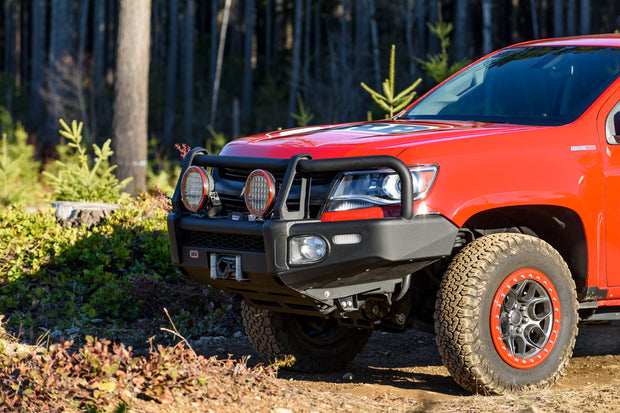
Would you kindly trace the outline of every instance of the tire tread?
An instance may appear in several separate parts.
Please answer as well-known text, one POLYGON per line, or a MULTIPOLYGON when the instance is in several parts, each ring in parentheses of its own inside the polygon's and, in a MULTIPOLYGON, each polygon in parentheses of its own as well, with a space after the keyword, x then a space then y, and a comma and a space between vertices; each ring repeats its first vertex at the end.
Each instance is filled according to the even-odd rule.
MULTIPOLYGON (((539 382, 527 386, 504 382, 493 372, 483 358, 481 350, 484 345, 478 331, 478 322, 485 288, 490 276, 501 260, 523 251, 538 252, 549 258, 566 276, 566 282, 570 283, 571 300, 576 303, 575 283, 570 276, 570 271, 562 258, 551 246, 541 239, 527 235, 511 233, 501 233, 486 236, 478 239, 465 246, 454 258, 443 277, 436 300, 435 321, 436 343, 445 366, 460 385, 473 392, 487 394, 500 394, 523 390, 532 387, 540 389, 549 387, 560 377, 570 358, 577 333, 577 328, 575 323, 568 343, 560 356, 560 365, 552 374, 539 382)), ((574 320, 577 320, 577 306, 573 304, 574 320)), ((570 311, 563 307, 562 311, 570 311)))
POLYGON ((289 355, 293 355, 297 361, 288 369, 310 373, 336 371, 341 369, 361 352, 371 333, 371 330, 363 330, 351 329, 337 343, 321 346, 306 341, 292 330, 288 324, 292 315, 257 308, 242 301, 242 317, 245 330, 255 350, 270 362, 283 359, 289 355))

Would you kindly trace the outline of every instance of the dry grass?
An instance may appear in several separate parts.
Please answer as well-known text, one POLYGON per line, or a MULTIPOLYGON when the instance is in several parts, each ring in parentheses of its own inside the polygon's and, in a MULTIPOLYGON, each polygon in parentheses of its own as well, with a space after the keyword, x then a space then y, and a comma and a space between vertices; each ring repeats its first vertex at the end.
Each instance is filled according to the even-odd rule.
POLYGON ((583 360, 572 374, 581 378, 584 385, 560 384, 551 390, 530 392, 503 396, 450 396, 429 391, 414 391, 395 397, 351 394, 347 391, 330 392, 313 390, 301 382, 276 378, 274 366, 247 367, 246 360, 220 360, 198 356, 191 350, 180 346, 155 349, 148 357, 131 355, 130 349, 118 349, 105 340, 99 341, 89 339, 89 345, 77 349, 68 345, 55 347, 25 345, 4 331, 0 315, 0 412, 82 411, 103 412, 229 412, 370 412, 374 411, 409 412, 490 412, 542 413, 585 412, 615 412, 620 410, 620 386, 613 384, 590 383, 590 376, 594 376, 613 361, 608 356, 583 360), (103 371, 93 374, 93 367, 99 363, 103 366, 117 364, 117 370, 107 375, 103 371), (108 392, 107 387, 114 383, 114 391, 108 392), (86 360, 85 354, 90 354, 91 360, 86 360))

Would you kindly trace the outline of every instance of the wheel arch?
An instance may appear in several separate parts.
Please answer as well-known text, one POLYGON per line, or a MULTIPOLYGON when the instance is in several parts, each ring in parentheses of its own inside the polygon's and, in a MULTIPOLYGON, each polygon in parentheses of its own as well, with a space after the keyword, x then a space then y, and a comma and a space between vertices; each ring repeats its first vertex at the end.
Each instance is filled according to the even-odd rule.
POLYGON ((525 206, 504 207, 482 211, 469 218, 462 227, 463 232, 473 238, 497 232, 518 232, 533 235, 545 241, 558 251, 568 266, 576 285, 578 294, 585 291, 586 282, 588 271, 588 254, 586 238, 583 222, 577 213, 570 209, 564 207, 544 205, 529 205, 525 206))

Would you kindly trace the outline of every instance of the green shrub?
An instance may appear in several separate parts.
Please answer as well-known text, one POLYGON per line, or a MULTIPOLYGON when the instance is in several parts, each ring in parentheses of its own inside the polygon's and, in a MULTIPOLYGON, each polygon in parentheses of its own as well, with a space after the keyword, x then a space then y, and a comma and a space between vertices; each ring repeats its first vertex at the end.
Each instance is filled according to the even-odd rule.
POLYGON ((172 161, 159 149, 156 140, 149 140, 149 149, 150 159, 147 168, 147 186, 151 194, 156 194, 162 193, 171 195, 174 191, 181 172, 181 166, 180 157, 175 159, 176 163, 172 161))
POLYGON ((431 33, 439 39, 441 46, 441 52, 435 55, 429 55, 427 61, 418 58, 414 58, 420 65, 423 70, 437 82, 441 82, 453 74, 465 67, 465 62, 457 62, 449 63, 449 58, 447 50, 450 43, 450 38, 449 36, 452 31, 453 27, 452 23, 443 21, 441 10, 441 4, 438 4, 438 20, 434 27, 428 22, 427 24, 431 33))
POLYGON ((206 148, 209 154, 217 155, 223 148, 228 142, 228 141, 224 134, 220 132, 216 132, 210 125, 207 128, 212 137, 207 139, 205 148, 206 148))
POLYGON ((114 339, 131 338, 132 344, 144 345, 148 337, 161 334, 158 327, 169 325, 162 308, 167 307, 181 334, 193 338, 208 334, 219 334, 237 331, 239 325, 221 325, 213 320, 223 318, 229 307, 226 295, 182 277, 170 260, 165 219, 166 214, 155 198, 146 197, 135 201, 122 201, 121 206, 100 224, 94 227, 64 228, 58 223, 50 210, 37 213, 28 213, 21 207, 12 206, 0 213, 0 312, 10 318, 6 325, 11 332, 32 341, 47 330, 55 341, 60 338, 77 339, 87 334, 114 339))
POLYGON ((20 122, 14 123, 6 108, 0 107, 0 124, 2 129, 0 147, 0 204, 7 205, 14 203, 25 203, 31 205, 39 204, 43 198, 39 176, 39 170, 40 164, 34 160, 34 147, 27 143, 28 136, 20 122))
POLYGON ((82 145, 82 122, 78 123, 74 120, 70 127, 61 118, 60 123, 63 129, 58 132, 68 140, 68 146, 71 150, 65 154, 61 154, 61 159, 54 162, 53 172, 44 170, 43 174, 49 179, 49 184, 54 190, 54 198, 58 200, 73 201, 108 202, 113 203, 118 202, 121 196, 120 192, 130 182, 131 177, 119 182, 113 173, 117 165, 109 166, 109 159, 113 153, 110 147, 111 143, 110 138, 100 147, 95 144, 91 145, 96 158, 91 159, 86 150, 82 145))
POLYGON ((304 105, 300 94, 298 92, 297 97, 299 112, 299 114, 292 113, 291 115, 295 120, 298 127, 304 127, 309 125, 314 118, 314 114, 308 109, 304 105))
POLYGON ((171 194, 174 192, 176 184, 181 173, 181 165, 177 164, 173 165, 172 162, 166 160, 157 165, 157 169, 151 164, 147 170, 147 179, 148 187, 153 193, 153 189, 158 190, 165 194, 171 194))

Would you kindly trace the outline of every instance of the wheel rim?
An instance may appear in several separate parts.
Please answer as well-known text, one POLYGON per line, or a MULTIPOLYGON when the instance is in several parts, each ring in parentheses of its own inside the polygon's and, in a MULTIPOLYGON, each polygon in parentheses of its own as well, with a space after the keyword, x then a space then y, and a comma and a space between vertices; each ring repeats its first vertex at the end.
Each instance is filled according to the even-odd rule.
POLYGON ((555 345, 559 331, 561 315, 559 297, 553 284, 545 275, 538 271, 531 269, 523 269, 513 273, 504 280, 495 294, 491 311, 491 334, 495 348, 503 360, 513 367, 523 369, 535 367, 546 359, 555 345))
POLYGON ((339 326, 335 319, 326 319, 317 317, 303 316, 295 316, 296 326, 300 333, 310 342, 322 346, 333 344, 337 342, 346 335, 347 330, 344 328, 339 326))

